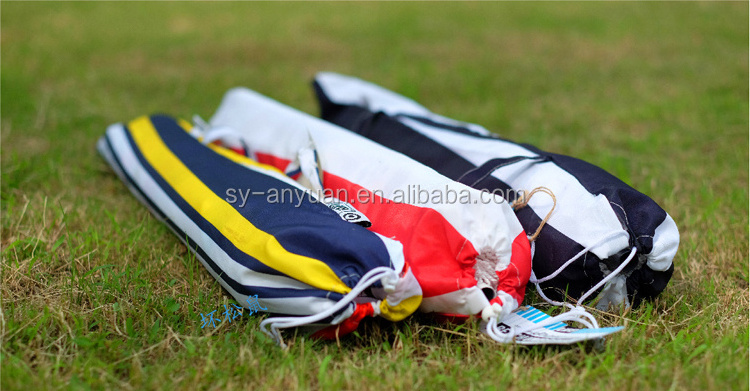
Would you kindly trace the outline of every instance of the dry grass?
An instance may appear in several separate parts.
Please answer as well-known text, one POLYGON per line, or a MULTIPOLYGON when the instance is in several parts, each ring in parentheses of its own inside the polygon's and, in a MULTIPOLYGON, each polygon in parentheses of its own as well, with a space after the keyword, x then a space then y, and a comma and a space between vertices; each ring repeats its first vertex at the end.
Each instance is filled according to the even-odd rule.
POLYGON ((2 175, 0 248, 2 252, 0 383, 3 389, 103 388, 122 389, 384 389, 716 389, 748 389, 748 72, 747 3, 549 4, 492 3, 252 4, 160 3, 2 3, 2 115, 0 122, 2 175), (290 335, 291 349, 283 353, 258 331, 259 317, 202 330, 199 316, 230 302, 230 298, 182 245, 135 200, 94 151, 94 143, 110 123, 157 111, 187 117, 196 112, 208 118, 226 89, 241 84, 311 113, 317 112, 308 84, 315 71, 330 70, 357 75, 411 96, 438 113, 482 124, 508 137, 589 160, 618 175, 659 202, 678 222, 682 239, 673 280, 660 298, 630 311, 597 314, 605 325, 627 325, 601 352, 588 346, 527 348, 494 344, 471 324, 449 327, 419 315, 399 324, 368 320, 356 334, 331 343, 290 335))

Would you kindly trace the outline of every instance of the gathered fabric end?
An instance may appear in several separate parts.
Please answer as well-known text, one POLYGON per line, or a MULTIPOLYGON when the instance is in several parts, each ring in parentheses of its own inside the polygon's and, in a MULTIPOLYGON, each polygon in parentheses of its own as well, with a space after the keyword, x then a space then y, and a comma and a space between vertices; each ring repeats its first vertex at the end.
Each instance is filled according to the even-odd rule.
POLYGON ((366 289, 375 283, 382 280, 391 281, 398 278, 398 274, 393 269, 386 267, 378 267, 371 270, 362 277, 355 287, 333 306, 317 314, 300 317, 274 317, 263 320, 260 325, 261 331, 271 337, 279 345, 283 348, 287 347, 280 333, 280 329, 303 326, 315 323, 329 317, 353 303, 356 298, 366 289))
POLYGON ((498 267, 502 270, 508 266, 507 262, 503 265, 499 265, 500 259, 497 253, 492 249, 488 247, 484 247, 479 252, 476 258, 476 262, 474 266, 475 272, 475 278, 477 282, 477 286, 483 291, 489 300, 493 299, 496 295, 496 291, 499 280, 496 270, 498 267))

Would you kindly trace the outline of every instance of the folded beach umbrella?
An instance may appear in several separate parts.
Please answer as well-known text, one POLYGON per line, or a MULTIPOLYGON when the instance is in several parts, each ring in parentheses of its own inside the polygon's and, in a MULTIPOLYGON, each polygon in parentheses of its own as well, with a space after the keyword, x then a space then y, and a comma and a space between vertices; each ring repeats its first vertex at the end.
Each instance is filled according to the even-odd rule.
POLYGON ((140 117, 128 123, 111 125, 98 143, 98 150, 135 195, 189 247, 211 274, 240 303, 245 303, 249 296, 257 297, 259 305, 276 316, 265 319, 260 327, 283 345, 278 329, 307 325, 317 326, 315 336, 334 337, 353 331, 363 317, 378 315, 392 321, 400 321, 416 310, 421 300, 421 290, 404 257, 401 244, 344 219, 306 189, 273 167, 262 164, 215 145, 206 146, 189 134, 190 124, 165 116, 140 117), (295 203, 269 202, 267 195, 274 192, 295 194, 295 203))
POLYGON ((531 280, 542 294, 560 300, 566 295, 582 301, 604 286, 599 307, 622 303, 637 305, 642 299, 655 297, 665 288, 673 272, 672 260, 679 244, 679 234, 674 220, 651 199, 600 168, 576 158, 542 151, 530 145, 515 143, 495 136, 479 125, 461 122, 435 114, 412 100, 360 79, 332 73, 319 73, 314 84, 323 118, 410 157, 461 183, 503 196, 517 205, 516 214, 526 231, 533 240, 533 273, 531 280), (535 188, 551 194, 538 193, 528 197, 535 188))
POLYGON ((425 312, 461 317, 480 315, 486 320, 500 320, 522 302, 530 272, 530 247, 528 239, 512 210, 501 197, 493 197, 451 180, 401 154, 319 119, 286 106, 245 88, 235 88, 228 92, 203 134, 204 142, 217 142, 277 168, 322 193, 329 199, 348 203, 351 208, 363 214, 371 223, 371 230, 384 236, 398 240, 403 246, 405 256, 422 288, 423 298, 420 309, 425 312))

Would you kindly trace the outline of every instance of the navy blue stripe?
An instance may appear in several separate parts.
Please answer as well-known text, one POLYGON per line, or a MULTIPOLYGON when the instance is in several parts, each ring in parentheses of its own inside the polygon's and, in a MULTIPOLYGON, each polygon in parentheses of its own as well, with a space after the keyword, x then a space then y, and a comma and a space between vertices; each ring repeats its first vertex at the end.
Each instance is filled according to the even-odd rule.
POLYGON ((631 295, 631 303, 635 308, 645 299, 652 299, 656 297, 665 289, 673 274, 674 270, 674 264, 670 264, 670 267, 664 271, 655 271, 646 266, 634 270, 626 280, 626 285, 629 297, 631 295))
POLYGON ((361 275, 378 266, 391 266, 390 257, 381 239, 366 229, 342 220, 340 216, 322 203, 314 201, 299 188, 268 175, 251 170, 211 150, 193 138, 171 118, 162 116, 153 116, 152 121, 163 141, 184 165, 218 196, 224 198, 228 189, 236 189, 244 192, 251 191, 244 204, 239 200, 231 205, 257 228, 273 236, 287 251, 323 261, 350 287, 354 286, 361 275), (289 195, 285 202, 268 202, 271 191, 289 195), (263 195, 253 195, 252 192, 263 192, 263 195))
MULTIPOLYGON (((315 81, 314 85, 318 99, 321 101, 321 117, 326 120, 352 131, 406 155, 450 178, 457 179, 467 172, 475 168, 475 166, 451 150, 437 143, 396 120, 382 113, 373 113, 362 107, 347 105, 339 105, 329 100, 319 84, 315 81)), ((496 186, 505 189, 511 189, 507 184, 497 181, 496 186)))
POLYGON ((167 195, 187 216, 234 260, 243 266, 261 273, 276 275, 282 275, 284 274, 262 263, 256 259, 240 250, 215 227, 204 218, 172 188, 156 170, 149 163, 142 154, 132 136, 130 129, 126 127, 127 130, 125 134, 136 157, 140 164, 149 174, 152 178, 167 195))
MULTIPOLYGON (((367 118, 361 114, 370 113, 365 109, 348 105, 338 110, 336 116, 324 116, 324 119, 343 127, 405 155, 433 169, 446 177, 457 180, 469 172, 476 169, 476 166, 451 150, 418 132, 382 113, 376 113, 367 118)), ((501 190, 502 196, 508 194, 511 202, 515 199, 515 192, 508 184, 492 176, 485 176, 482 180, 475 183, 472 187, 480 189, 501 190)))
POLYGON ((491 139, 506 140, 496 135, 492 134, 485 135, 478 133, 472 131, 466 127, 448 124, 439 122, 427 117, 420 116, 407 114, 400 114, 396 117, 403 117, 411 119, 432 127, 435 128, 463 134, 480 138, 491 139))
POLYGON ((484 135, 473 132, 467 128, 438 122, 429 118, 407 115, 400 115, 437 128, 478 138, 512 143, 521 146, 555 164, 575 177, 588 192, 597 195, 604 195, 610 201, 620 206, 610 205, 621 222, 632 235, 631 243, 635 243, 640 253, 647 254, 652 251, 652 237, 656 229, 666 218, 667 214, 658 204, 649 197, 636 190, 602 168, 582 160, 569 156, 544 151, 532 145, 515 143, 509 140, 493 135, 484 135))
POLYGON ((181 229, 160 210, 130 176, 124 168, 113 146, 109 137, 105 136, 106 143, 108 148, 112 154, 114 160, 113 164, 116 164, 122 174, 121 178, 128 186, 133 191, 137 192, 148 204, 153 212, 157 213, 162 220, 187 247, 203 259, 213 272, 235 291, 244 295, 253 295, 257 294, 260 298, 316 297, 323 298, 327 298, 334 301, 340 300, 344 295, 338 293, 326 291, 314 288, 306 289, 282 288, 276 288, 241 284, 232 278, 211 259, 203 249, 196 244, 195 240, 191 239, 187 233, 181 229))

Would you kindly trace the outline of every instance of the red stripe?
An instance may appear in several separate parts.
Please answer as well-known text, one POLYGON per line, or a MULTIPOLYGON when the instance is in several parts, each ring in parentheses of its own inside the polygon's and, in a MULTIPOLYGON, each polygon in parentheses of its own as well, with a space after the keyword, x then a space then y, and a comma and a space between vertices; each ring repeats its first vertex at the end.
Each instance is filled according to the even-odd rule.
POLYGON ((333 174, 324 172, 324 187, 338 194, 346 193, 352 205, 367 216, 373 224, 371 230, 385 236, 398 240, 404 246, 404 254, 423 290, 423 297, 430 297, 440 295, 476 285, 474 266, 478 254, 471 243, 466 239, 438 212, 433 209, 395 202, 384 198, 360 186, 333 174))
MULTIPOLYGON (((499 283, 498 290, 502 290, 514 297, 519 305, 523 302, 526 286, 531 273, 531 256, 530 243, 525 232, 521 232, 514 240, 512 244, 511 262, 505 270, 496 272, 499 279, 499 283)), ((490 302, 495 303, 504 304, 497 297, 490 302)))
MULTIPOLYGON (((242 155, 243 156, 247 156, 247 153, 245 149, 240 147, 230 147, 229 149, 233 151, 238 154, 242 155)), ((216 143, 215 141, 215 143, 220 145, 221 147, 221 143, 216 143)))
POLYGON ((255 153, 256 160, 260 163, 271 165, 279 169, 280 171, 285 172, 287 168, 291 162, 291 160, 278 157, 274 155, 258 152, 255 153))
POLYGON ((351 316, 339 324, 327 327, 312 334, 312 337, 326 339, 335 339, 350 333, 356 329, 363 318, 367 316, 374 316, 374 309, 370 303, 361 303, 356 305, 355 310, 351 316))

